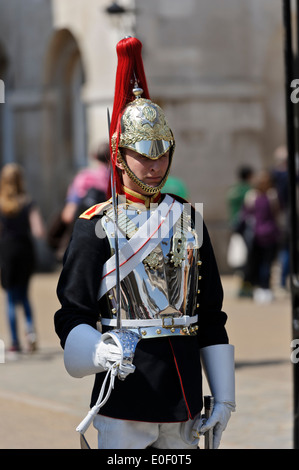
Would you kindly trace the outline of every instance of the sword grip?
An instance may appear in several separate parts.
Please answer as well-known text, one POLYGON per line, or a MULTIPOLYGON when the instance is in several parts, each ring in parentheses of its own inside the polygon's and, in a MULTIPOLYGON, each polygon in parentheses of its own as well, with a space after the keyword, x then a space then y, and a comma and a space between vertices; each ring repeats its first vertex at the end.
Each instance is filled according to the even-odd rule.
MULTIPOLYGON (((209 395, 205 396, 204 397, 204 420, 208 420, 212 414, 214 405, 214 397, 209 395)), ((204 435, 205 450, 206 449, 213 449, 213 428, 210 428, 204 435)))

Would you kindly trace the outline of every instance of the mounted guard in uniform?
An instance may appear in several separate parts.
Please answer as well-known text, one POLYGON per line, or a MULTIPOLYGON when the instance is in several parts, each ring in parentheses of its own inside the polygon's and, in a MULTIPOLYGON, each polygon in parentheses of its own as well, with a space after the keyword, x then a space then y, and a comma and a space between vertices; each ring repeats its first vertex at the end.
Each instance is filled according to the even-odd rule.
POLYGON ((99 433, 99 449, 155 447, 169 449, 197 449, 200 435, 210 429, 214 429, 214 448, 219 446, 221 435, 235 406, 233 346, 229 344, 225 325, 227 317, 222 310, 223 292, 217 265, 208 232, 201 215, 189 204, 175 195, 161 194, 161 190, 168 177, 175 149, 175 139, 163 110, 150 99, 141 56, 142 45, 138 39, 127 37, 117 44, 118 62, 113 110, 110 130, 112 179, 110 199, 85 211, 76 222, 71 242, 66 253, 57 291, 61 307, 55 315, 55 326, 63 347, 66 370, 74 377, 96 374, 91 401, 91 410, 77 429, 82 436, 92 421, 99 433), (202 420, 202 368, 205 372, 215 401, 212 417, 204 424, 202 420))

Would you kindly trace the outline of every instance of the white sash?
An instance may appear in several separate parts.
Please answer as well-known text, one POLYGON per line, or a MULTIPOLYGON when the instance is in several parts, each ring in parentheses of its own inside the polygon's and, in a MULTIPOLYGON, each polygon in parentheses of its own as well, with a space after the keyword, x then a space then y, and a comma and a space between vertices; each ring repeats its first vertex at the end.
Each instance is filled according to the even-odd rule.
MULTIPOLYGON (((119 251, 120 281, 122 280, 167 236, 174 225, 181 215, 183 210, 183 205, 167 194, 163 201, 134 235, 119 251)), ((101 284, 98 297, 99 299, 107 292, 116 285, 116 279, 115 270, 116 272, 115 254, 104 264, 101 284)))

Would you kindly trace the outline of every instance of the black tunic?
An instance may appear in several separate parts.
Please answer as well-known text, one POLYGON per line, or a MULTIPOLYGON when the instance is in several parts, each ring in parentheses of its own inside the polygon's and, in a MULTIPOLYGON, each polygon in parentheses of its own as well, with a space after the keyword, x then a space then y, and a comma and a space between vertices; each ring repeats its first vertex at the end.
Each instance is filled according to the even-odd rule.
MULTIPOLYGON (((222 310, 223 292, 219 273, 207 229, 204 224, 203 229, 203 242, 199 253, 202 261, 201 272, 200 291, 196 313, 199 317, 197 336, 182 336, 145 339, 138 342, 133 362, 136 367, 135 372, 127 377, 124 381, 116 380, 114 388, 107 402, 100 411, 101 414, 115 418, 151 422, 173 422, 184 421, 195 416, 202 409, 202 379, 200 359, 200 348, 211 345, 229 343, 225 327, 227 316, 222 310)), ((86 323, 95 328, 100 313, 105 317, 106 304, 104 300, 97 301, 97 297, 103 265, 110 256, 110 246, 107 238, 98 238, 94 229, 101 216, 97 215, 89 220, 78 219, 75 225, 72 237, 64 258, 64 264, 57 288, 57 292, 62 308, 55 313, 55 328, 63 347, 70 330, 79 324, 86 323)), ((96 402, 105 373, 98 373, 95 377, 95 381, 91 399, 91 407, 96 402)))

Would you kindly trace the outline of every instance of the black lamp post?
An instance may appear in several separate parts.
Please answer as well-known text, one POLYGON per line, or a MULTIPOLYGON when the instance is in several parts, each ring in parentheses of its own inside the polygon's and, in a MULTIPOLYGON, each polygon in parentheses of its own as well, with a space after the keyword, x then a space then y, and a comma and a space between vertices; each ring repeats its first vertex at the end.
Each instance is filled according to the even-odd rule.
POLYGON ((120 5, 116 2, 112 2, 106 9, 105 11, 110 15, 118 15, 126 13, 127 11, 124 7, 120 5))
POLYGON ((135 36, 135 19, 136 9, 133 7, 127 7, 123 6, 116 1, 112 1, 105 9, 105 11, 111 18, 112 22, 116 28, 120 30, 123 29, 124 35, 129 34, 135 36))
MULTIPOLYGON (((299 207, 297 194, 298 188, 298 176, 296 166, 296 156, 298 153, 299 135, 298 130, 298 104, 296 105, 290 100, 290 87, 293 80, 296 76, 295 70, 298 65, 299 23, 299 0, 297 0, 296 19, 297 31, 295 31, 296 42, 297 48, 293 49, 292 41, 293 37, 292 30, 292 21, 291 0, 283 0, 284 49, 285 69, 285 91, 286 113, 286 132, 288 151, 289 196, 289 203, 290 215, 289 219, 290 231, 290 282, 292 306, 292 332, 293 340, 299 341, 299 272, 298 219, 299 207)), ((293 436, 295 449, 299 449, 299 362, 293 363, 293 397, 294 415, 293 436)))

